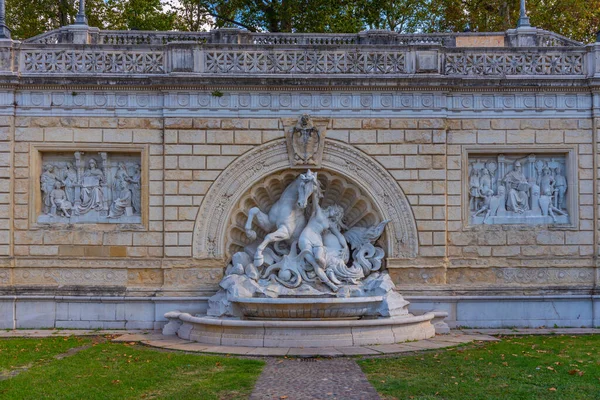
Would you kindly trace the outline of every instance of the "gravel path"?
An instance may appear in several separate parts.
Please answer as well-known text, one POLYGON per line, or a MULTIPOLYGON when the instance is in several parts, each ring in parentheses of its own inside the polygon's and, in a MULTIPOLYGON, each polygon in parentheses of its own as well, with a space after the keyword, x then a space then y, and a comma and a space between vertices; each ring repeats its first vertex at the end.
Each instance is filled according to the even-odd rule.
POLYGON ((252 400, 270 400, 274 399, 299 400, 337 399, 352 400, 375 400, 380 398, 359 367, 353 359, 343 358, 326 359, 310 358, 294 358, 292 359, 269 359, 260 377, 250 398, 252 400))

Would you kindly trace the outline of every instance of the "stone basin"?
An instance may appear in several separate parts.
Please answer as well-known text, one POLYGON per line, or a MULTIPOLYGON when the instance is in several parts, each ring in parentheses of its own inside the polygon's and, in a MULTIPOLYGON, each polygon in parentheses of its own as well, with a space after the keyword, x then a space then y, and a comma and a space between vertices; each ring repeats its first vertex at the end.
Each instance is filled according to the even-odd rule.
POLYGON ((309 297, 281 298, 246 298, 236 297, 231 300, 242 314, 244 319, 256 319, 267 320, 271 319, 284 320, 316 320, 339 319, 358 319, 366 317, 374 318, 378 316, 378 311, 383 300, 383 296, 372 296, 368 297, 334 298, 309 297))

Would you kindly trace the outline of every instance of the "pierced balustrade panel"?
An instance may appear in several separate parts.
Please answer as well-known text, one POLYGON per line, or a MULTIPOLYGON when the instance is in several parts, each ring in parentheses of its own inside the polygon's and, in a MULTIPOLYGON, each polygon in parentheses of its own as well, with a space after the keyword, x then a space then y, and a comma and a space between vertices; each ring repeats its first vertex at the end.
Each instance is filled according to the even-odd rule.
POLYGON ((544 75, 548 76, 559 75, 585 75, 584 53, 570 54, 556 52, 536 53, 497 53, 475 52, 463 52, 446 54, 444 71, 446 75, 489 76, 522 75, 544 75))
POLYGON ((232 73, 300 74, 406 74, 406 57, 404 52, 360 52, 338 51, 333 52, 323 51, 207 51, 205 55, 205 71, 209 73, 232 73))
POLYGON ((164 58, 163 52, 138 52, 116 51, 90 51, 68 50, 31 50, 22 52, 24 73, 43 73, 78 74, 91 73, 138 74, 160 74, 165 73, 164 58))

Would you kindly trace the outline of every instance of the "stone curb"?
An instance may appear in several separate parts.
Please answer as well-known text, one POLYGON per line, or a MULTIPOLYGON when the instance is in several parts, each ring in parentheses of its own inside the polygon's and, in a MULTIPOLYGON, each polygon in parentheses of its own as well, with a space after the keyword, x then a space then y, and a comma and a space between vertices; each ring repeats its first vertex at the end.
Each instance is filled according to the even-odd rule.
POLYGON ((200 343, 181 339, 175 336, 162 336, 154 334, 150 337, 138 334, 126 334, 112 341, 129 342, 139 342, 148 346, 167 349, 193 352, 264 357, 279 357, 283 356, 306 357, 335 357, 381 355, 413 352, 451 347, 476 341, 498 341, 498 339, 488 335, 474 334, 452 333, 448 335, 439 335, 430 339, 387 345, 357 346, 348 347, 282 348, 249 347, 233 346, 218 346, 200 343))

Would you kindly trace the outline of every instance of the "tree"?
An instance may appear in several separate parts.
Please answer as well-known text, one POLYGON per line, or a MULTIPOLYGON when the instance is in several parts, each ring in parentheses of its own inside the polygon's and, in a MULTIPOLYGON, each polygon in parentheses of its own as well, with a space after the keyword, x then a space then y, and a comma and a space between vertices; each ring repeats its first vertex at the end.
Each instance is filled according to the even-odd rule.
MULTIPOLYGON (((328 32, 351 33, 367 29, 388 29, 404 33, 419 32, 461 32, 467 29, 480 32, 501 32, 515 27, 519 16, 519 0, 165 0, 87 0, 86 8, 89 24, 104 29, 170 30, 199 31, 222 27, 238 27, 253 31, 276 32, 328 32), (169 10, 164 7, 166 1, 176 1, 169 10)), ((595 40, 595 33, 600 27, 600 0, 529 0, 527 5, 532 25, 552 31, 580 41, 591 42, 595 40)), ((77 12, 78 0, 7 0, 7 21, 15 38, 26 38, 73 23, 77 12)))
POLYGON ((164 11, 160 0, 108 0, 104 23, 105 29, 118 30, 151 30, 164 31, 173 30, 176 17, 176 11, 164 11))

